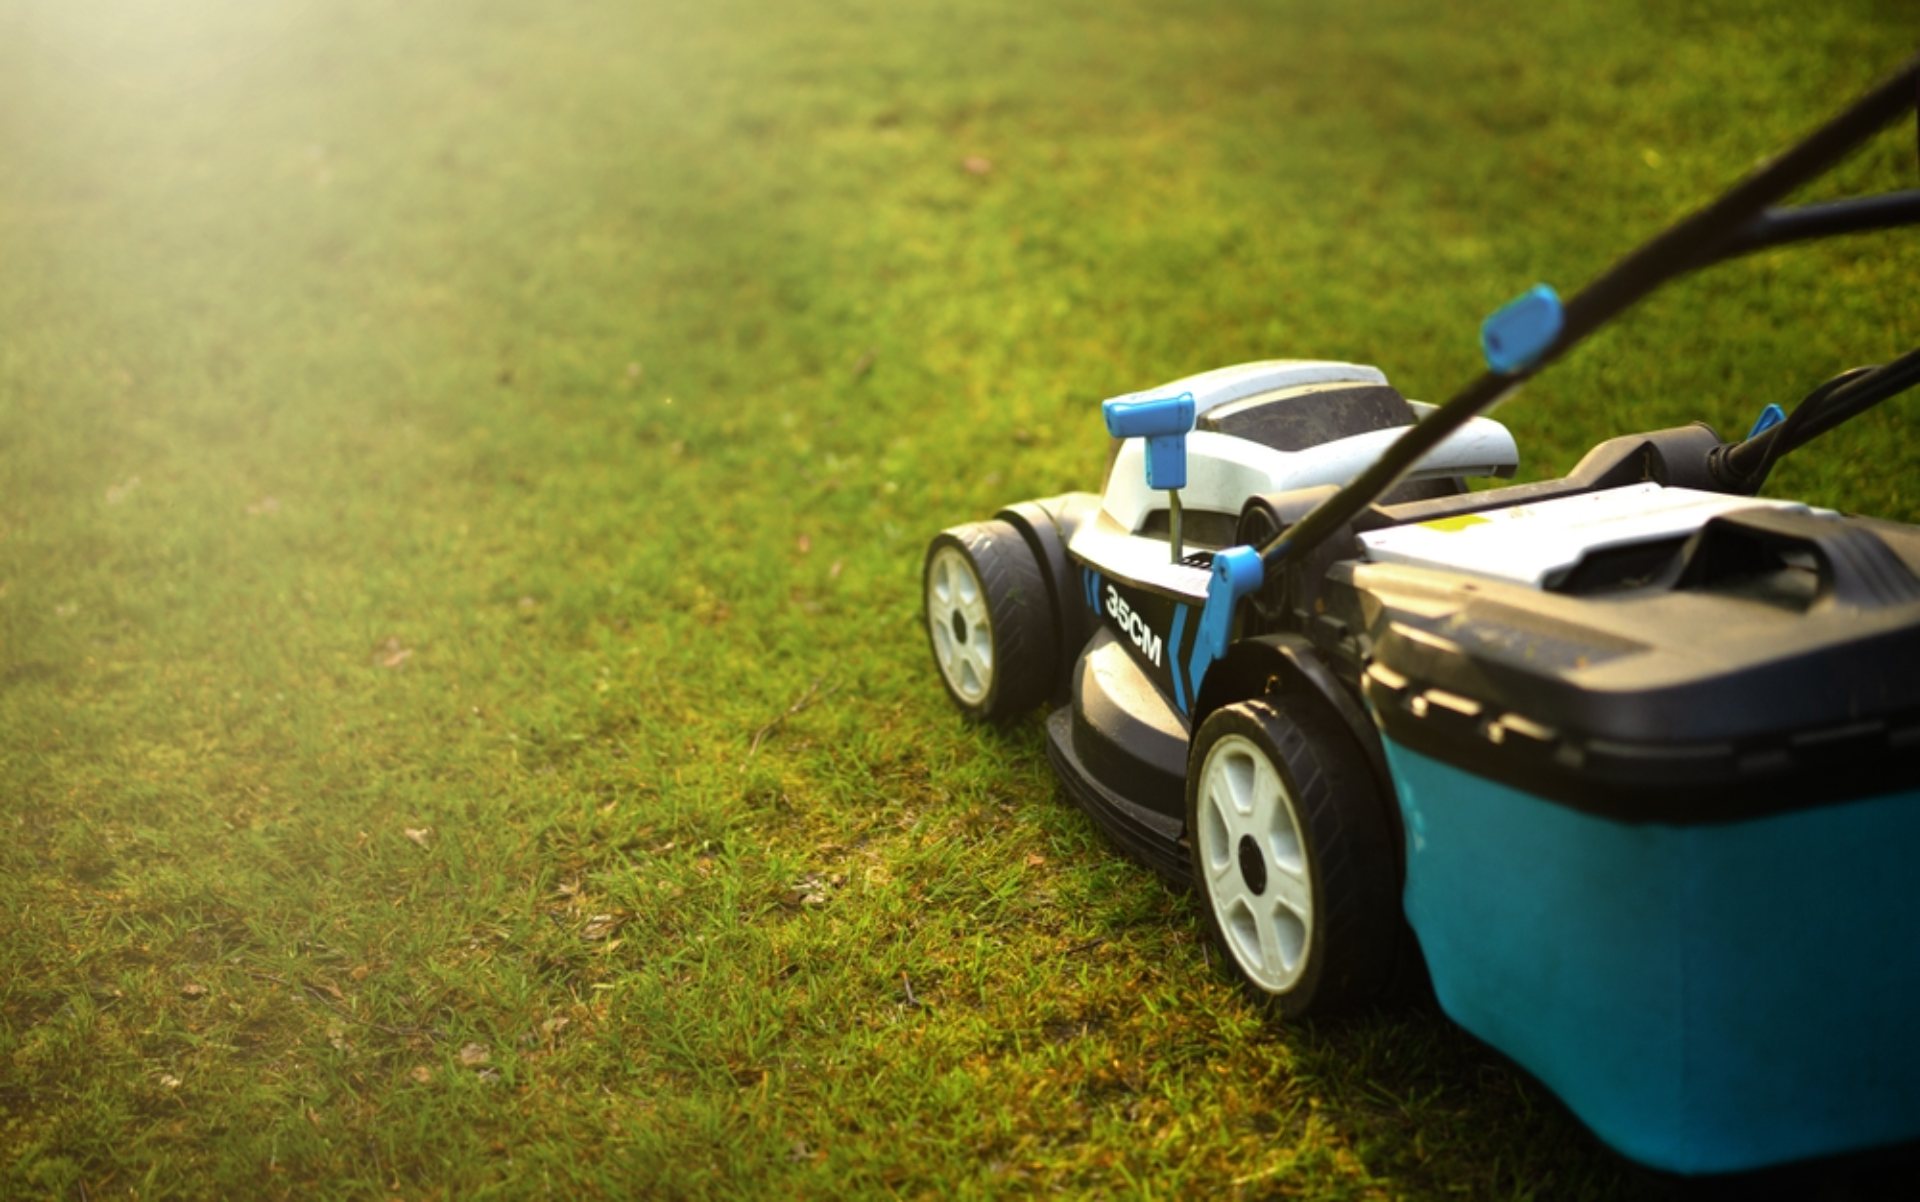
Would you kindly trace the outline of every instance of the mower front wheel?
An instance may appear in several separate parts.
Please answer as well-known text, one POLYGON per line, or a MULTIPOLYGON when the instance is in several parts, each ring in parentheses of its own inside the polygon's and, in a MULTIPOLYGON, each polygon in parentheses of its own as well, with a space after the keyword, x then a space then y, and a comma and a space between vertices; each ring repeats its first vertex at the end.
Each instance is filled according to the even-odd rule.
POLYGON ((997 722, 1029 710, 1050 695, 1059 654, 1050 599, 1040 562, 1018 530, 1006 521, 996 520, 954 527, 937 535, 928 548, 923 574, 924 618, 933 655, 949 697, 969 717, 997 722))
POLYGON ((1393 982, 1402 943, 1393 839, 1383 803, 1362 751, 1349 731, 1310 699, 1267 697, 1226 706, 1207 717, 1193 743, 1188 776, 1187 817, 1194 880, 1207 924, 1231 971, 1255 996, 1289 1017, 1326 1017, 1379 999, 1393 982))

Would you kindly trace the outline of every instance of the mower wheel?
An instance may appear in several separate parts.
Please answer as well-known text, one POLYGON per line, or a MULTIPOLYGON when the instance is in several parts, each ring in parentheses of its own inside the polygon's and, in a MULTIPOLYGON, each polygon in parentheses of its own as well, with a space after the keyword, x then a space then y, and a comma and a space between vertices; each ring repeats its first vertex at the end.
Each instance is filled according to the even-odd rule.
POLYGON ((1272 696, 1222 707, 1206 718, 1193 742, 1187 785, 1187 826, 1194 880, 1208 927, 1233 976, 1287 1017, 1326 1017, 1380 999, 1393 983, 1403 943, 1390 818, 1362 751, 1347 728, 1312 699, 1272 696))
POLYGON ((1038 559, 1018 530, 1006 521, 996 520, 954 527, 937 535, 929 546, 923 574, 925 620, 933 656, 949 696, 971 718, 999 721, 1031 709, 1051 693, 1059 654, 1049 593, 1038 559))

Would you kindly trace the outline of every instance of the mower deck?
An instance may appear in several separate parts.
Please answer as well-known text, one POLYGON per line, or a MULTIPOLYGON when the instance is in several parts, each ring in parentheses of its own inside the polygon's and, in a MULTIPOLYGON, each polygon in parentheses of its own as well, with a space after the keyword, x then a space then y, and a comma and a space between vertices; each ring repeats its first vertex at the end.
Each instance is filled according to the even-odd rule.
POLYGON ((1182 888, 1190 882, 1190 867, 1184 835, 1185 783, 1188 736, 1183 722, 1109 629, 1096 633, 1074 668, 1071 703, 1056 708, 1047 719, 1048 756, 1072 799, 1125 851, 1182 888))

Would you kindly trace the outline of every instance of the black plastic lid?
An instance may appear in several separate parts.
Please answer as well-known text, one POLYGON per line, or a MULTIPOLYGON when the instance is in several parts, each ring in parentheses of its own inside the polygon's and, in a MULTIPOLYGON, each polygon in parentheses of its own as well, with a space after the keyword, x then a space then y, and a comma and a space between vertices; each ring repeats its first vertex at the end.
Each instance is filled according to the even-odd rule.
POLYGON ((1292 387, 1262 398, 1227 405, 1226 412, 1202 413, 1195 428, 1243 438, 1285 452, 1296 452, 1356 434, 1411 425, 1416 417, 1408 402, 1392 386, 1374 384, 1292 387))
POLYGON ((1716 517, 1671 554, 1651 584, 1623 588, 1607 573, 1569 573, 1565 587, 1601 586, 1598 592, 1554 592, 1416 567, 1372 564, 1355 568, 1374 649, 1363 689, 1389 738, 1458 767, 1574 807, 1625 820, 1679 823, 1734 820, 1920 786, 1920 529, 1882 522, 1757 508, 1716 517))

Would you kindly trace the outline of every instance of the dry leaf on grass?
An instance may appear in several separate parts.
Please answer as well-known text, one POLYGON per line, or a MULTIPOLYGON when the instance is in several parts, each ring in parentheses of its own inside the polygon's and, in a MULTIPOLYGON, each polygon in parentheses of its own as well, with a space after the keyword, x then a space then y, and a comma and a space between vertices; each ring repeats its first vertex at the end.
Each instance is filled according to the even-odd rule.
POLYGON ((413 650, 404 646, 398 637, 388 637, 375 652, 374 659, 378 666, 389 670, 399 668, 414 654, 413 650))
POLYGON ((618 916, 607 914, 597 914, 590 917, 580 933, 582 939, 590 941, 600 941, 606 939, 618 930, 624 920, 618 916))
POLYGON ((415 1067, 408 1073, 413 1081, 421 1085, 429 1084, 433 1078, 433 1070, 425 1065, 415 1067))
POLYGON ((461 1047, 457 1054, 458 1062, 464 1067, 475 1068, 486 1065, 490 1060, 490 1051, 486 1046, 476 1042, 469 1042, 461 1047))
POLYGON ((423 848, 428 848, 431 835, 431 828, 403 828, 403 832, 406 838, 423 848))
POLYGON ((206 985, 195 982, 190 982, 181 986, 180 993, 182 997, 190 999, 197 999, 205 997, 209 991, 206 985))

